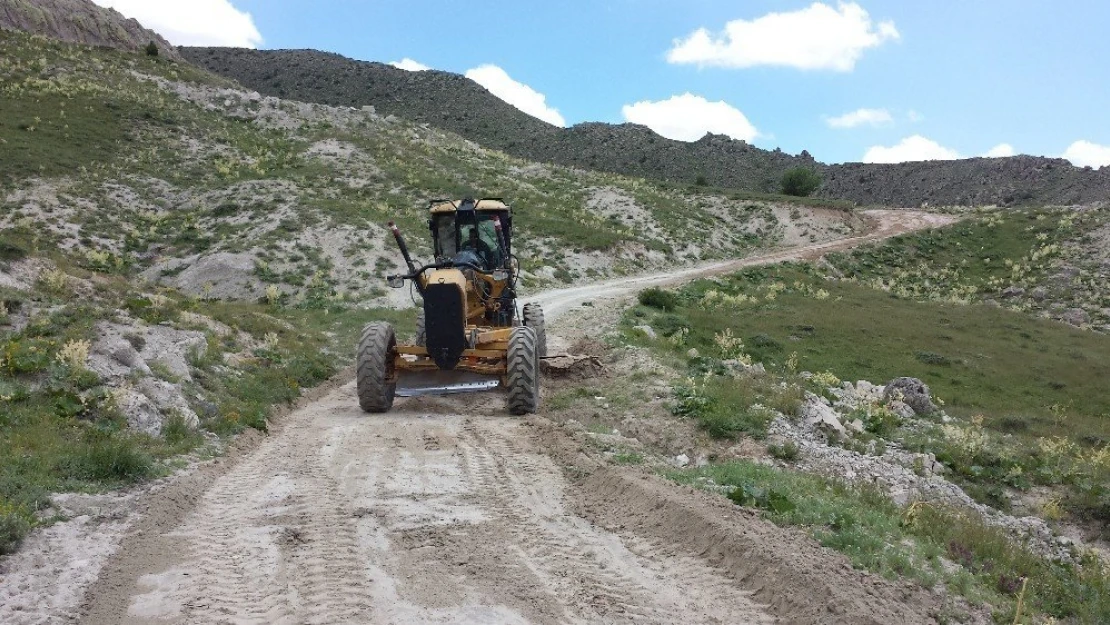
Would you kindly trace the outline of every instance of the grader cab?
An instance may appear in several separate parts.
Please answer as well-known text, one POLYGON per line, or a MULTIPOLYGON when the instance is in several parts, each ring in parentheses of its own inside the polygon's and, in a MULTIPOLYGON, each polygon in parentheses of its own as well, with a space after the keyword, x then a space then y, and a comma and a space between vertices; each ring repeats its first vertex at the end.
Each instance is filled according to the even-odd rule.
POLYGON ((396 224, 389 224, 409 272, 387 278, 390 286, 397 288, 410 281, 423 300, 417 319, 417 335, 411 344, 398 344, 392 325, 381 321, 365 325, 357 351, 357 388, 361 408, 368 412, 387 412, 395 398, 483 391, 501 387, 507 390, 509 412, 517 415, 535 412, 539 401, 539 358, 546 356, 546 335, 542 310, 538 304, 527 304, 518 314, 516 284, 519 268, 512 250, 513 227, 511 206, 498 199, 433 200, 428 207, 434 262, 417 266, 396 224))

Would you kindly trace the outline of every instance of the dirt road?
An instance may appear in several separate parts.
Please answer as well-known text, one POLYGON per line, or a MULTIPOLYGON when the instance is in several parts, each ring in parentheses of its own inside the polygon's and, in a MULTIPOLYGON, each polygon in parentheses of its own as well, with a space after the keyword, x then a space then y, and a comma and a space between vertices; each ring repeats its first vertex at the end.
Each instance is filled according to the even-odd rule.
MULTIPOLYGON (((350 382, 289 414, 258 444, 158 495, 146 520, 136 525, 88 592, 81 621, 93 623, 620 623, 925 622, 899 607, 899 590, 862 577, 812 544, 792 545, 798 538, 730 505, 721 507, 643 476, 592 470, 570 442, 552 434, 541 418, 522 420, 505 417, 502 394, 400 400, 388 416, 368 416, 359 411, 350 382)), ((815 254, 938 223, 946 218, 909 212, 882 212, 877 232, 864 237, 661 275, 551 292, 537 296, 553 320, 584 300, 625 295, 645 286, 815 254)))

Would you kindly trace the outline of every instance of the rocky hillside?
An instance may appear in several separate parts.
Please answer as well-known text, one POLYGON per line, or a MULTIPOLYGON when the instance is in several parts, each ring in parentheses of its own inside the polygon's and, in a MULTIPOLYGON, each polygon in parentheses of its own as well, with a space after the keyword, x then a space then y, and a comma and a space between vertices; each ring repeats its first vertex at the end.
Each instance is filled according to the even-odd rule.
POLYGON ((0 0, 0 30, 10 30, 27 32, 66 42, 129 50, 141 50, 153 41, 158 47, 160 55, 176 60, 182 59, 171 44, 155 32, 144 28, 137 20, 125 18, 117 11, 99 6, 87 0, 0 0))
POLYGON ((409 72, 379 63, 356 61, 333 54, 309 50, 264 51, 223 48, 181 48, 182 54, 190 61, 267 95, 339 106, 374 106, 376 110, 456 133, 485 146, 527 159, 688 184, 704 181, 707 185, 773 193, 784 171, 795 166, 818 167, 827 181, 819 194, 865 205, 919 206, 1048 203, 1085 203, 1110 197, 1110 167, 1096 171, 1075 167, 1063 160, 1027 156, 882 165, 853 163, 838 165, 817 164, 806 151, 798 156, 761 149, 727 137, 709 135, 694 143, 666 140, 642 125, 585 123, 564 130, 522 113, 463 76, 439 71, 409 72))
POLYGON ((417 250, 425 250, 422 209, 429 198, 471 195, 505 196, 517 206, 517 249, 531 284, 569 281, 739 254, 792 237, 807 240, 838 236, 853 227, 846 212, 800 212, 791 206, 708 193, 693 194, 633 178, 535 164, 481 148, 458 136, 373 111, 287 101, 223 85, 219 79, 189 67, 167 64, 138 53, 86 50, 5 33, 1 37, 0 137, 9 155, 0 171, 0 227, 17 228, 24 224, 45 242, 87 257, 84 262, 115 271, 135 272, 190 293, 226 299, 258 299, 270 286, 287 296, 303 297, 311 291, 366 301, 384 295, 378 277, 398 266, 398 257, 382 226, 391 218, 404 224, 417 250))

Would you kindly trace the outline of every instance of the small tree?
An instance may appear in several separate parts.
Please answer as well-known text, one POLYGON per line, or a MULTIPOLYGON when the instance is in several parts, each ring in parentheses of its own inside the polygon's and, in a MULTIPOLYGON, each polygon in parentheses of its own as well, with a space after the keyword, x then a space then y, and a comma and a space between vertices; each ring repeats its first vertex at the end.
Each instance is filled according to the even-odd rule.
POLYGON ((817 190, 822 181, 821 176, 815 171, 811 169, 803 167, 797 167, 789 170, 783 176, 781 185, 782 193, 786 195, 790 195, 800 197, 805 197, 810 195, 817 190))
POLYGON ((145 46, 145 51, 148 56, 155 57, 159 56, 159 50, 157 46, 154 41, 150 41, 146 47, 145 46))

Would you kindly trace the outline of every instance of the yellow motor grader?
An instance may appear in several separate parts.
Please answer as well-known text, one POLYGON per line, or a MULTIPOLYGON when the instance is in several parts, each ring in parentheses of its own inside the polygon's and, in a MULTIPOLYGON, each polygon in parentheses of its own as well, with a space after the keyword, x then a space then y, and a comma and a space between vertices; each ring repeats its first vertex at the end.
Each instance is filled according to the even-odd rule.
POLYGON ((511 246, 513 229, 511 207, 498 198, 456 200, 432 200, 428 208, 435 262, 418 266, 411 257, 403 236, 395 224, 389 225, 409 272, 387 278, 390 287, 400 288, 409 280, 423 299, 422 310, 418 313, 416 338, 412 344, 398 344, 393 327, 384 321, 366 324, 357 350, 357 389, 360 406, 366 412, 384 413, 392 407, 395 396, 405 397, 485 391, 499 387, 507 388, 509 413, 517 415, 536 412, 539 400, 539 359, 546 356, 546 337, 543 313, 538 304, 526 304, 518 315, 516 285, 519 268, 511 246))

